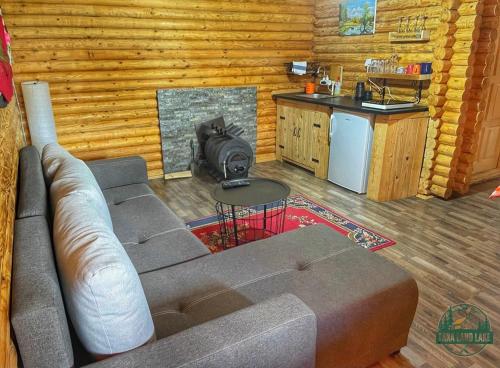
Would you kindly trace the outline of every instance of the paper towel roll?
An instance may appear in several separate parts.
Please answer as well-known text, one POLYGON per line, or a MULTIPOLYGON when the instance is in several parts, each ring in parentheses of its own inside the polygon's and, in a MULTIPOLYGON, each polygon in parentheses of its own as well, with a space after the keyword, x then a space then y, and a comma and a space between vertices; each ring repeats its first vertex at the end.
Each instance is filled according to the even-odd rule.
POLYGON ((24 101, 31 138, 32 143, 41 154, 44 146, 49 143, 57 143, 57 137, 50 95, 49 86, 47 82, 35 81, 30 81, 21 83, 24 101))

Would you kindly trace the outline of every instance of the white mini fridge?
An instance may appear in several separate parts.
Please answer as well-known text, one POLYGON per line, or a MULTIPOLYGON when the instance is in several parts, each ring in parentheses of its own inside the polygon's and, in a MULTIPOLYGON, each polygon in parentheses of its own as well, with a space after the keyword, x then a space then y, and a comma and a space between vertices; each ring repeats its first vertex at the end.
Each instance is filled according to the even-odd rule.
POLYGON ((366 118, 343 112, 334 112, 331 117, 330 136, 330 154, 329 161, 328 180, 336 184, 358 193, 366 193, 369 173, 369 168, 371 157, 371 149, 373 137, 373 127, 371 122, 366 118))

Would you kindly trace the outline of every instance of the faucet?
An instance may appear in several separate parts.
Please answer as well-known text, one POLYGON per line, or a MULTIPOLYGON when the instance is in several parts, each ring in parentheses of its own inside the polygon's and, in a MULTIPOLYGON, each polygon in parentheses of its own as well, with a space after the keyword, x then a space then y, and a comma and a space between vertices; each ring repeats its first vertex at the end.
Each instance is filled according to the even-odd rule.
POLYGON ((316 75, 318 75, 322 72, 320 71, 323 70, 323 75, 320 84, 326 86, 328 90, 331 93, 332 97, 335 93, 335 90, 336 86, 335 81, 330 80, 329 76, 326 72, 326 68, 325 67, 320 65, 316 71, 316 75))
POLYGON ((319 64, 317 71, 316 70, 316 75, 318 75, 322 72, 320 71, 323 70, 323 78, 325 78, 326 74, 326 68, 320 65, 319 64))

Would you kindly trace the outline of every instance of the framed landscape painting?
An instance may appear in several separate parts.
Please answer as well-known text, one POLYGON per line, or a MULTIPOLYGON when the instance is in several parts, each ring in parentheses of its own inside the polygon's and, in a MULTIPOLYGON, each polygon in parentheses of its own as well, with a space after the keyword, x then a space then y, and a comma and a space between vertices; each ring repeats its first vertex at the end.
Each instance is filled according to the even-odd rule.
POLYGON ((377 0, 341 0, 339 6, 339 32, 341 36, 366 35, 375 34, 376 10, 377 0))

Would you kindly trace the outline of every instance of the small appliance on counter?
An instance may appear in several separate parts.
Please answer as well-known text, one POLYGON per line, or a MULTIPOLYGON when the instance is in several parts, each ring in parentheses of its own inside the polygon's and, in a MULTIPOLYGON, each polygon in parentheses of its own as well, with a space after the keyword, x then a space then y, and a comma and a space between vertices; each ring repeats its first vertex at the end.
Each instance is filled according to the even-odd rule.
POLYGON ((342 112, 334 112, 331 117, 330 138, 330 152, 328 176, 328 180, 336 184, 358 193, 366 193, 369 173, 369 167, 371 159, 371 149, 373 137, 373 127, 371 121, 363 117, 342 112))
POLYGON ((365 83, 361 81, 360 81, 358 82, 357 82, 355 90, 355 97, 354 95, 355 100, 361 100, 364 98, 365 94, 365 83))
POLYGON ((384 101, 380 100, 369 100, 367 101, 363 101, 361 105, 364 107, 377 109, 384 110, 400 109, 407 108, 411 108, 415 106, 415 103, 408 101, 385 100, 384 101))

